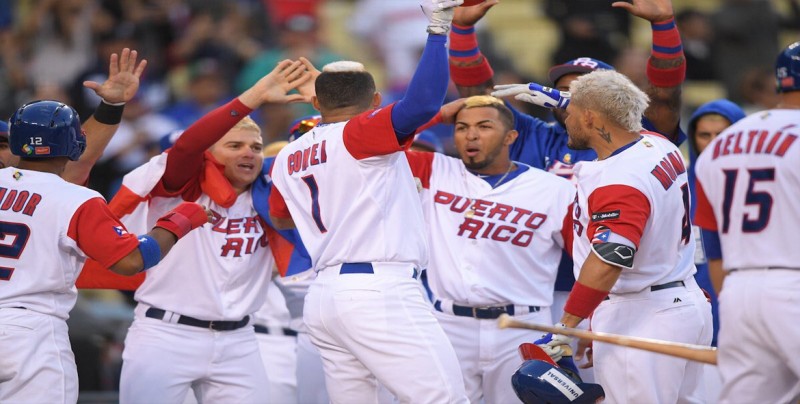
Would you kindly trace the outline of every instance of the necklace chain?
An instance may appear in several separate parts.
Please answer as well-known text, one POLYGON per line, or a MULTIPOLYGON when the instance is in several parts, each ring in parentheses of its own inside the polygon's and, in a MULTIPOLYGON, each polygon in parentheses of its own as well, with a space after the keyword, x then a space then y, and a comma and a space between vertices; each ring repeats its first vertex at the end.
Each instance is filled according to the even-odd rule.
POLYGON ((492 188, 496 188, 503 183, 503 182, 508 176, 512 170, 513 166, 513 162, 509 162, 509 165, 506 172, 504 174, 492 187, 492 188))

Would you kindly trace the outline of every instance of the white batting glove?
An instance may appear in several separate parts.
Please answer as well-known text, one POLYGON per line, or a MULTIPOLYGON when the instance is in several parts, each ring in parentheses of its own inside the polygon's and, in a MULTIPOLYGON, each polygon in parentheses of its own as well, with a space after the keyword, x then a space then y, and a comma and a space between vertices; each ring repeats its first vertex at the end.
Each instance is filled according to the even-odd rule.
POLYGON ((499 98, 511 96, 513 95, 515 99, 548 108, 566 108, 569 103, 571 94, 569 92, 561 91, 535 83, 529 83, 527 84, 520 84, 498 85, 494 86, 494 90, 491 95, 499 98))
POLYGON ((420 0, 420 5, 423 12, 429 20, 429 24, 426 32, 437 35, 446 35, 449 33, 454 14, 454 7, 460 6, 464 0, 420 0))
MULTIPOLYGON (((570 345, 573 339, 565 335, 548 333, 533 343, 541 348, 556 362, 557 362, 566 356, 572 356, 573 353, 570 345)), ((562 323, 556 323, 553 327, 566 328, 566 326, 562 323)))

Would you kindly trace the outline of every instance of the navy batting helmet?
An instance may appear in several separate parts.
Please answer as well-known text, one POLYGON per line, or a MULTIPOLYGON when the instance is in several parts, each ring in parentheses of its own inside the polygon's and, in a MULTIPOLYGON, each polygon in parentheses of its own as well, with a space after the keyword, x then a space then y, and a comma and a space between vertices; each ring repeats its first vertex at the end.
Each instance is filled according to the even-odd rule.
POLYGON ((79 117, 77 113, 72 107, 56 101, 42 100, 28 103, 19 108, 10 118, 9 142, 12 153, 23 158, 46 158, 60 156, 65 156, 74 161, 78 160, 86 147, 86 139, 81 130, 79 117))
POLYGON ((775 67, 776 71, 777 88, 777 92, 800 91, 800 42, 796 42, 791 44, 780 53, 777 58, 775 67))
POLYGON ((592 404, 600 401, 605 395, 603 388, 599 384, 589 383, 583 383, 571 377, 560 368, 544 361, 538 360, 526 360, 522 365, 512 376, 512 385, 517 395, 524 404, 592 404))

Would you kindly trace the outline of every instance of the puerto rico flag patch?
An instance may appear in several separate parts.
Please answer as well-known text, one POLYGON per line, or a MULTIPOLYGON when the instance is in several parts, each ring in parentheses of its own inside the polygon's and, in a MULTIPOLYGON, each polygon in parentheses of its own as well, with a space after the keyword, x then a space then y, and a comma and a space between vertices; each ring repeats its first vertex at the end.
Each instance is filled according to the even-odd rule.
POLYGON ((604 226, 599 226, 592 239, 591 244, 599 244, 608 242, 608 240, 611 234, 611 230, 604 226))
POLYGON ((119 235, 117 236, 122 236, 128 234, 128 233, 123 226, 114 226, 114 231, 119 235))

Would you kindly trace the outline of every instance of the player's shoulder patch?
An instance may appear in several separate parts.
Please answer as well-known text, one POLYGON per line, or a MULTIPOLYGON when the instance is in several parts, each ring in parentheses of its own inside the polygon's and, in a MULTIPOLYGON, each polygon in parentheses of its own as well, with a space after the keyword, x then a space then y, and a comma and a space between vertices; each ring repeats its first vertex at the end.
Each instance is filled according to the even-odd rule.
POLYGON ((591 221, 593 222, 609 220, 615 220, 620 218, 621 214, 621 210, 614 210, 612 211, 598 212, 592 213, 591 217, 591 221))

